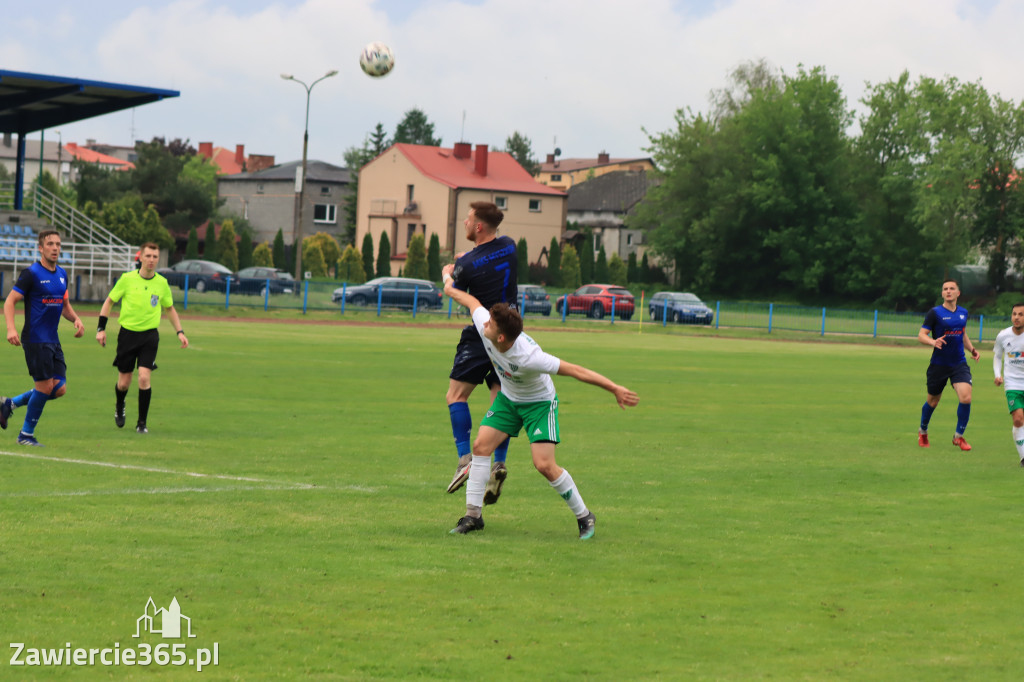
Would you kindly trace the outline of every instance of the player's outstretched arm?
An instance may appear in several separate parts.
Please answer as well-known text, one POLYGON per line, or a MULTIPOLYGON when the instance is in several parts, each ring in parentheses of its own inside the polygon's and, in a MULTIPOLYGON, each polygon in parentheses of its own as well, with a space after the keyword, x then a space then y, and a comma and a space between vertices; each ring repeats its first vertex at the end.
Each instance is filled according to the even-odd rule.
POLYGON ((443 272, 444 286, 444 292, 457 303, 468 308, 471 314, 478 308, 482 307, 478 299, 470 294, 455 287, 454 282, 450 274, 450 270, 443 272))
POLYGON ((602 388, 612 393, 620 407, 624 409, 628 406, 636 406, 639 400, 638 395, 625 387, 617 384, 600 374, 587 368, 560 360, 558 375, 573 377, 582 382, 591 384, 602 388))

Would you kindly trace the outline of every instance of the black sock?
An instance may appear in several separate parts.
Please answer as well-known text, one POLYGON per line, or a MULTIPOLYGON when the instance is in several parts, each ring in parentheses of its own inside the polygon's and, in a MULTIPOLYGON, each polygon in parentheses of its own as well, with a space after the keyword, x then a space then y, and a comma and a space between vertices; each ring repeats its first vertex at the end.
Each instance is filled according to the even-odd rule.
POLYGON ((148 389, 139 389, 139 412, 138 421, 141 423, 146 423, 151 399, 152 388, 148 389))
POLYGON ((128 391, 127 389, 123 390, 119 389, 115 385, 116 406, 119 412, 123 412, 126 398, 128 391))

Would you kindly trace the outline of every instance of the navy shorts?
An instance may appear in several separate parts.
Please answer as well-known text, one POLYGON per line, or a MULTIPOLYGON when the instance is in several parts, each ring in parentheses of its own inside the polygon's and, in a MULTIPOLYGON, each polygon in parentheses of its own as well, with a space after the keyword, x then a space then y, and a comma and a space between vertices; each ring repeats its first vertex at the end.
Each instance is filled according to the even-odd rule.
POLYGON ((121 327, 118 335, 117 350, 113 365, 120 373, 129 374, 135 370, 136 366, 153 370, 157 368, 155 363, 159 342, 159 334, 157 329, 142 331, 134 331, 121 327))
POLYGON ((478 385, 486 382, 489 387, 499 384, 499 380, 493 369, 491 362, 476 327, 471 325, 463 329, 454 360, 450 378, 459 381, 471 384, 478 385))
POLYGON ((970 368, 966 361, 955 366, 950 366, 934 364, 930 364, 926 372, 927 382, 927 391, 929 395, 940 395, 945 387, 947 381, 951 384, 962 383, 972 384, 972 376, 970 368))
POLYGON ((28 371, 35 381, 45 381, 57 377, 66 378, 66 364, 60 343, 22 343, 28 371))

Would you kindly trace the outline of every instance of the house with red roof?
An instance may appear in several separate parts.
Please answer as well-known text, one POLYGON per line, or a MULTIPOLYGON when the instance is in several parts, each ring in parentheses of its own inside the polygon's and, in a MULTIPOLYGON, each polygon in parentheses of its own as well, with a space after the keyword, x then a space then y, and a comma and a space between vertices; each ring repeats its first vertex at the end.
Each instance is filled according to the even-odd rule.
POLYGON ((218 175, 235 175, 246 172, 255 172, 269 168, 275 165, 275 158, 271 155, 252 155, 246 156, 244 145, 238 144, 233 151, 222 147, 215 147, 212 142, 199 142, 198 155, 208 159, 219 168, 218 175))
POLYGON ((612 157, 606 152, 601 151, 596 157, 570 158, 559 159, 557 154, 548 154, 546 160, 540 164, 536 177, 539 182, 556 189, 567 191, 581 183, 608 173, 620 171, 644 172, 656 169, 651 157, 612 157))
POLYGON ((68 142, 64 147, 72 158, 76 160, 95 165, 104 170, 122 171, 134 169, 136 164, 86 147, 84 147, 72 142, 68 142))
POLYGON ((457 253, 473 247, 464 237, 463 222, 473 201, 488 201, 496 204, 506 214, 498 232, 517 241, 526 239, 530 261, 536 261, 543 248, 545 253, 553 237, 561 242, 566 223, 567 193, 538 183, 509 153, 489 151, 488 146, 459 142, 450 148, 398 143, 360 169, 358 179, 356 247, 361 245, 365 235, 370 234, 377 249, 383 233, 387 233, 391 246, 391 268, 394 275, 403 267, 409 243, 414 235, 422 234, 429 245, 431 235, 437 234, 442 252, 457 253))

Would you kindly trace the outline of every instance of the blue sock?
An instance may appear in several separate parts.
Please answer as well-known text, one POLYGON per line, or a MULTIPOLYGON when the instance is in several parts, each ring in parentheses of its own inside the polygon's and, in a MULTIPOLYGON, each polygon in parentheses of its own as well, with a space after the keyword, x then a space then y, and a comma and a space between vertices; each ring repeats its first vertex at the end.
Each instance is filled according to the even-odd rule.
POLYGON ((29 400, 35 390, 33 389, 12 398, 13 404, 17 407, 23 407, 28 404, 29 400))
POLYGON ((971 403, 959 403, 957 410, 957 422, 956 433, 961 436, 963 436, 969 420, 971 408, 971 403))
POLYGON ((451 423, 458 456, 460 457, 471 454, 471 440, 472 421, 468 404, 464 402, 457 402, 449 405, 451 423))
POLYGON ((494 462, 505 462, 510 441, 510 438, 506 438, 494 451, 494 462))
POLYGON ((927 432, 929 422, 936 407, 932 407, 929 403, 925 402, 922 408, 922 412, 920 428, 921 432, 927 432))
POLYGON ((27 410, 25 420, 22 428, 22 432, 28 434, 34 434, 34 429, 43 411, 44 406, 49 398, 48 394, 35 390, 33 390, 27 406, 27 410))

